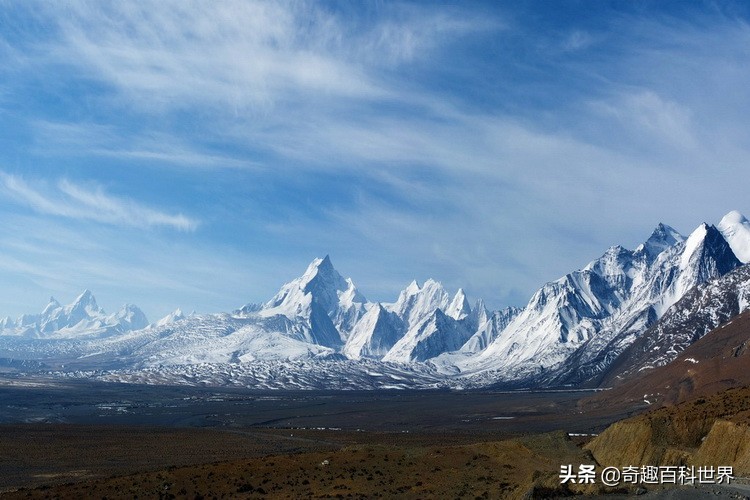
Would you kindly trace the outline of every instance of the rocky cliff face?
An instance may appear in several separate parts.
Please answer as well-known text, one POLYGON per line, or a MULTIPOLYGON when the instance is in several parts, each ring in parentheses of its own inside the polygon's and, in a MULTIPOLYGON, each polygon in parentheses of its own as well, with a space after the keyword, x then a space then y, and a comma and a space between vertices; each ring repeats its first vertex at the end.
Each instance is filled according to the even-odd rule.
POLYGON ((600 466, 652 465, 657 466, 672 465, 717 466, 733 466, 735 475, 750 475, 750 387, 726 390, 708 398, 700 398, 674 406, 664 407, 654 411, 613 424, 585 446, 592 454, 600 466))

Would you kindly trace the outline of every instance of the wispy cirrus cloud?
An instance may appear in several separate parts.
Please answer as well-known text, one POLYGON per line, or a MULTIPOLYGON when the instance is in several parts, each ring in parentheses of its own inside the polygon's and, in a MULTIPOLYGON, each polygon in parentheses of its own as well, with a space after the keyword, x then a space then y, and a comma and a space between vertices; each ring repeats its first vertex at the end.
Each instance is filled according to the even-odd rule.
POLYGON ((261 165, 247 158, 234 156, 225 153, 202 149, 175 134, 154 131, 147 134, 136 134, 125 132, 113 126, 84 122, 71 123, 37 120, 31 124, 36 133, 36 143, 33 150, 38 154, 49 157, 60 156, 72 156, 83 157, 87 156, 106 157, 127 160, 136 160, 153 165, 171 165, 188 168, 258 169, 261 165))
POLYGON ((7 198, 31 208, 38 213, 74 219, 89 220, 107 224, 128 226, 140 228, 165 227, 182 231, 193 231, 199 226, 199 221, 182 214, 170 214, 142 205, 131 199, 109 195, 101 186, 83 187, 63 178, 52 186, 40 181, 33 187, 22 177, 0 172, 0 192, 7 198))
POLYGON ((131 102, 148 111, 189 107, 199 104, 224 107, 229 114, 241 112, 248 106, 261 109, 301 97, 376 99, 392 97, 391 90, 374 71, 378 68, 411 62, 442 43, 442 37, 475 31, 490 22, 467 19, 458 11, 449 17, 446 12, 403 8, 383 22, 362 18, 359 23, 344 23, 340 17, 314 2, 158 2, 147 5, 74 1, 61 6, 44 4, 40 10, 55 24, 59 35, 45 48, 49 58, 77 68, 85 75, 108 84, 131 102))
MULTIPOLYGON (((0 0, 0 110, 10 113, 0 138, 0 162, 17 172, 34 167, 40 179, 23 176, 0 177, 0 194, 14 201, 7 213, 30 206, 44 224, 53 216, 105 223, 111 233, 134 227, 175 228, 190 245, 199 240, 209 249, 224 243, 236 250, 234 268, 250 267, 263 256, 287 273, 313 256, 328 253, 351 270, 368 298, 392 299, 397 286, 413 278, 437 277, 503 306, 512 289, 518 305, 540 284, 581 265, 611 244, 637 245, 660 219, 687 232, 701 220, 714 221, 732 207, 745 211, 747 186, 727 179, 743 179, 750 161, 749 94, 750 31, 746 21, 721 8, 591 4, 585 8, 569 3, 550 10, 535 4, 465 3, 454 6, 406 2, 351 3, 347 2, 170 0, 132 3, 86 1, 4 3, 0 0), (199 212, 208 230, 192 231, 199 221, 178 211, 199 212), (370 296, 368 284, 383 280, 382 295, 370 296), (59 180, 63 167, 69 179, 92 179, 93 184, 59 180)), ((266 265, 246 283, 274 282, 266 265)), ((143 274, 164 274, 165 264, 142 263, 143 274)), ((138 253, 138 244, 117 242, 119 252, 138 253)))

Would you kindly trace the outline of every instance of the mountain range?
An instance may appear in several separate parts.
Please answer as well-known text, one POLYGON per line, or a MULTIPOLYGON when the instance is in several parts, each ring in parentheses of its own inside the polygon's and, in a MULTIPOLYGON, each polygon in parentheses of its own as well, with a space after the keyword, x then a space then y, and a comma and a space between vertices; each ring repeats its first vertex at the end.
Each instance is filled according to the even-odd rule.
POLYGON ((0 367, 7 371, 45 371, 59 375, 160 383, 207 383, 279 388, 505 387, 591 386, 630 377, 632 373, 664 365, 712 329, 749 308, 750 222, 737 212, 729 212, 717 226, 702 224, 686 237, 665 224, 658 224, 650 236, 632 251, 616 245, 585 266, 541 287, 524 307, 489 311, 479 299, 472 306, 462 288, 450 295, 438 281, 411 282, 392 303, 370 303, 351 280, 338 274, 328 256, 314 260, 300 277, 282 286, 277 294, 264 304, 248 304, 228 313, 186 316, 179 310, 151 325, 139 308, 128 304, 115 314, 107 315, 87 290, 67 307, 52 299, 40 314, 0 320, 0 367))

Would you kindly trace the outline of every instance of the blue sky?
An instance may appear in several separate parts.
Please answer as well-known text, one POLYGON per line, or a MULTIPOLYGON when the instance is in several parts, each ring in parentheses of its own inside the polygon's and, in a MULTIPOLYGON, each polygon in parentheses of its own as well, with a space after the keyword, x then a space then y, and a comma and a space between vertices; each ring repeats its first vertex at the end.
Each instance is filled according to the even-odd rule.
POLYGON ((282 283, 300 274, 314 257, 330 254, 335 266, 371 300, 391 301, 412 279, 436 278, 451 290, 464 286, 471 299, 482 297, 491 307, 522 305, 541 284, 582 266, 616 243, 633 249, 662 220, 686 234, 703 221, 714 223, 733 208, 749 215, 750 116, 750 13, 744 2, 584 1, 550 2, 276 2, 270 1, 0 2, 0 316, 40 310, 50 294, 67 303, 88 287, 109 312, 125 302, 137 303, 154 320, 176 307, 214 313, 270 298, 282 283))

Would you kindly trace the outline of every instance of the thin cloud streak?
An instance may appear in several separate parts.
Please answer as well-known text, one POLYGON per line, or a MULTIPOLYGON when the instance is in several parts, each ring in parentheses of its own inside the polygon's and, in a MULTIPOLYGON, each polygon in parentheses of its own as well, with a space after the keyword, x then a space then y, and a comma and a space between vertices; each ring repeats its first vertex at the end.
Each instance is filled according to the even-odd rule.
POLYGON ((62 123, 39 120, 32 123, 36 138, 36 144, 33 150, 35 154, 46 157, 68 156, 81 158, 89 156, 104 157, 128 160, 140 160, 152 168, 164 165, 176 167, 203 169, 244 169, 255 170, 264 168, 261 164, 245 158, 203 150, 194 144, 190 144, 183 138, 173 133, 155 132, 148 135, 133 134, 132 131, 120 130, 116 127, 84 122, 74 123, 62 123))
POLYGON ((0 193, 17 202, 27 205, 38 213, 74 219, 92 220, 103 223, 136 227, 166 227, 182 231, 193 231, 198 227, 199 222, 182 214, 169 214, 138 204, 132 200, 113 196, 106 193, 100 186, 93 190, 85 189, 65 179, 58 182, 55 189, 49 189, 45 192, 33 188, 21 177, 0 172, 0 193))

